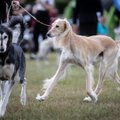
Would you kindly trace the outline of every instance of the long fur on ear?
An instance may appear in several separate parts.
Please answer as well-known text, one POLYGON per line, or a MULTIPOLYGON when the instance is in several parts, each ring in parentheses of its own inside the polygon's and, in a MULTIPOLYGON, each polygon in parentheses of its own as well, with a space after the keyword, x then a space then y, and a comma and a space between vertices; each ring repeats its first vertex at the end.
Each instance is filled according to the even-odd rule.
POLYGON ((66 25, 67 29, 71 29, 71 25, 70 24, 66 18, 62 19, 66 22, 66 25))
POLYGON ((6 32, 8 34, 9 38, 9 42, 13 42, 12 41, 13 34, 12 29, 7 26, 3 24, 0 26, 0 32, 6 32))
POLYGON ((64 33, 63 33, 59 36, 62 37, 66 35, 67 33, 68 35, 68 32, 72 30, 72 28, 70 24, 67 20, 68 19, 60 19, 64 21, 66 25, 66 29, 65 29, 64 33))

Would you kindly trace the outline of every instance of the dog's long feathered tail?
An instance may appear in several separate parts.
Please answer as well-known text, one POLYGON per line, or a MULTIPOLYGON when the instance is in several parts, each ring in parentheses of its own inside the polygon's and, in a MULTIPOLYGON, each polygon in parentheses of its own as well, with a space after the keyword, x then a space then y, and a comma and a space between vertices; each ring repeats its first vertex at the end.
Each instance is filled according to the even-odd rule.
POLYGON ((120 40, 117 40, 115 41, 118 47, 118 57, 120 57, 120 40))
POLYGON ((20 24, 20 34, 18 38, 17 44, 21 45, 19 44, 22 42, 25 29, 26 24, 24 18, 21 16, 13 16, 9 22, 9 27, 13 27, 18 24, 20 24))

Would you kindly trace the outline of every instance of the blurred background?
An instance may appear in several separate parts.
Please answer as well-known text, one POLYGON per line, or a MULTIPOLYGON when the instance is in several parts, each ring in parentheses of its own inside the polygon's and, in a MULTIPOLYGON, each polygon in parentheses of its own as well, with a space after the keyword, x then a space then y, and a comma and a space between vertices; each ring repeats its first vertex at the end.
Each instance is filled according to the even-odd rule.
MULTIPOLYGON (((114 38, 115 38, 114 28, 118 27, 119 21, 119 17, 120 11, 118 3, 114 1, 120 1, 118 0, 101 0, 104 8, 104 13, 107 18, 105 24, 106 24, 109 31, 109 35, 114 38)), ((55 6, 57 9, 59 15, 67 18, 70 19, 72 18, 72 9, 75 5, 75 0, 55 0, 55 6)), ((35 2, 35 0, 20 0, 22 4, 27 5, 25 4, 29 4, 33 5, 35 2)))
MULTIPOLYGON (((49 25, 56 19, 59 17, 62 18, 67 18, 71 25, 73 26, 74 23, 73 22, 74 15, 76 14, 74 10, 76 5, 76 0, 49 0, 48 4, 46 1, 45 5, 46 4, 45 6, 40 5, 42 4, 39 2, 43 0, 19 0, 21 5, 32 15, 38 19, 40 21, 49 25), (44 13, 45 11, 45 15, 44 13)), ((26 29, 23 43, 21 45, 25 52, 29 52, 31 54, 31 58, 35 59, 40 57, 43 52, 46 47, 47 46, 49 45, 49 51, 54 51, 54 49, 52 43, 54 41, 47 41, 46 34, 49 29, 49 27, 42 25, 41 25, 29 15, 22 9, 21 8, 14 14, 19 14, 19 13, 23 14, 24 17, 27 23, 27 29, 26 29)), ((95 34, 100 34, 107 35, 111 37, 115 40, 120 40, 120 0, 101 0, 103 11, 102 15, 98 11, 97 14, 96 12, 98 21, 97 28, 97 33, 95 34)), ((76 30, 72 29, 78 34, 80 34, 79 31, 78 27, 76 30)), ((88 5, 88 7, 96 7, 95 3, 93 6, 88 5)), ((87 2, 91 3, 90 2, 89 0, 85 2, 87 3, 87 2)), ((80 23, 77 23, 79 28, 80 23)), ((78 20, 79 22, 81 18, 78 18, 78 20)), ((90 15, 88 14, 90 18, 87 19, 91 19, 90 15)), ((89 27, 90 29, 89 25, 90 25, 89 23, 87 30, 89 27)), ((16 35, 16 30, 15 33, 16 35)))
MULTIPOLYGON (((76 0, 19 0, 19 2, 24 7, 12 12, 17 15, 22 14, 27 23, 23 41, 21 45, 25 53, 27 60, 27 68, 26 72, 27 84, 28 104, 26 107, 22 107, 19 103, 19 97, 18 93, 20 90, 17 85, 14 90, 13 97, 11 97, 11 102, 8 107, 7 113, 5 117, 0 119, 3 120, 61 120, 120 120, 120 88, 116 92, 116 86, 111 79, 107 78, 107 79, 104 83, 104 88, 97 103, 90 103, 90 104, 83 102, 83 98, 86 96, 85 83, 85 75, 84 71, 77 66, 71 66, 71 69, 66 70, 66 75, 61 82, 60 80, 58 85, 55 88, 55 89, 50 96, 49 99, 42 103, 40 102, 36 102, 35 98, 38 93, 42 94, 42 88, 43 82, 46 78, 50 78, 55 72, 58 66, 61 51, 53 47, 53 39, 46 38, 46 34, 50 27, 39 24, 36 20, 32 18, 32 16, 36 17, 40 21, 49 25, 56 19, 59 17, 62 18, 67 18, 73 28, 73 18, 75 14, 74 8, 76 4, 76 0), (50 3, 51 4, 46 3, 46 8, 49 8, 49 15, 47 10, 41 5, 40 1, 55 1, 50 3), (25 12, 26 9, 31 15, 25 12)), ((103 8, 103 13, 101 18, 100 13, 97 13, 98 23, 97 30, 97 34, 104 34, 111 37, 115 40, 120 40, 120 0, 101 0, 103 8)), ((96 84, 99 76, 99 66, 98 62, 95 66, 95 73, 94 75, 96 84)), ((19 35, 20 31, 19 32, 17 25, 14 31, 14 38, 15 42, 19 35)), ((85 1, 88 7, 92 8, 96 7, 96 3, 94 6, 90 6, 87 2, 96 1, 98 0, 77 0, 80 1, 85 1)), ((74 31, 77 33, 78 35, 78 31, 74 31)), ((120 68, 118 72, 120 74, 120 68)), ((91 16, 88 14, 90 17, 91 20, 91 16)))

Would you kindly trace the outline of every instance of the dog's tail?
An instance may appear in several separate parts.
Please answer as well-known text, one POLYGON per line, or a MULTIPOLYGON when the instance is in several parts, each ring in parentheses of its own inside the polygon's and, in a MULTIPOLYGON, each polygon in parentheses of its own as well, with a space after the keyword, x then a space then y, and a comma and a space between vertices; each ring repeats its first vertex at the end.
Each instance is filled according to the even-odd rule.
POLYGON ((13 16, 9 22, 9 27, 13 27, 18 24, 20 24, 20 34, 18 38, 17 44, 20 45, 21 41, 22 42, 25 29, 26 24, 24 18, 21 16, 13 16))

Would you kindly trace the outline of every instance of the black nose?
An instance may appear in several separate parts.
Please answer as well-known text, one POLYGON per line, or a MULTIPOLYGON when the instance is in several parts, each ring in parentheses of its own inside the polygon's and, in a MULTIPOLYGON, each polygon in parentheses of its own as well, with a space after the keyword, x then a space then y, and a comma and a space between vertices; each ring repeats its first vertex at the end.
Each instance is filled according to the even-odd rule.
POLYGON ((1 48, 0 51, 3 52, 4 50, 5 49, 1 48))
POLYGON ((47 33, 47 37, 51 37, 51 34, 49 33, 47 33))

